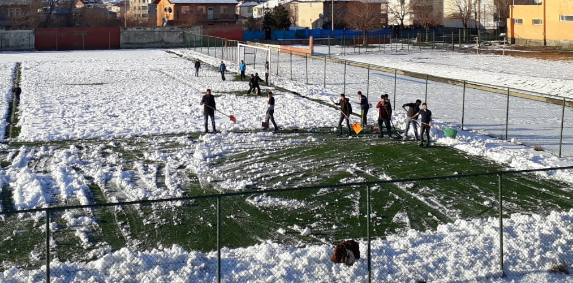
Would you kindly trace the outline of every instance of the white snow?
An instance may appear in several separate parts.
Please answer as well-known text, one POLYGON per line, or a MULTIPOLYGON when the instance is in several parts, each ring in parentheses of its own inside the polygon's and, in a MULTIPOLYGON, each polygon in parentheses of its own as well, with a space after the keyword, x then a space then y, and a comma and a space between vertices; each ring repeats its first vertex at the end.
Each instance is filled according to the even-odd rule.
MULTIPOLYGON (((81 156, 76 148, 54 150, 50 147, 32 148, 22 147, 17 154, 8 157, 12 163, 1 171, 1 181, 13 187, 14 207, 19 210, 46 206, 56 198, 62 202, 76 200, 83 204, 89 203, 86 193, 87 187, 74 168, 80 168, 102 188, 107 181, 119 189, 109 201, 175 197, 181 195, 177 177, 169 173, 171 169, 184 165, 198 175, 201 183, 213 181, 204 173, 212 169, 208 166, 223 152, 241 152, 235 141, 257 146, 263 142, 270 148, 293 144, 298 141, 268 142, 265 138, 271 133, 237 133, 232 131, 259 128, 266 109, 266 97, 238 96, 231 92, 247 89, 246 82, 228 80, 222 83, 218 72, 204 64, 199 78, 195 78, 192 63, 179 57, 175 53, 216 65, 219 60, 182 49, 168 53, 163 50, 136 50, 6 53, 0 57, 0 88, 11 88, 11 70, 16 62, 22 62, 23 71, 19 126, 23 127, 18 141, 53 141, 73 139, 109 139, 109 148, 125 146, 112 138, 203 131, 202 107, 198 104, 205 90, 210 87, 216 96, 218 110, 237 117, 237 125, 220 113, 215 114, 219 135, 203 135, 196 144, 184 138, 177 141, 187 147, 173 158, 159 150, 148 154, 145 159, 166 162, 167 189, 157 189, 155 176, 158 168, 141 162, 135 163, 136 173, 123 171, 119 154, 108 149, 106 157, 99 155, 95 149, 81 156), (31 159, 41 160, 43 156, 55 156, 50 164, 38 164, 44 169, 41 174, 28 168, 31 159), (137 174, 140 181, 134 183, 132 174, 137 174)), ((373 282, 414 282, 421 279, 431 282, 467 281, 472 282, 571 282, 571 277, 547 272, 551 263, 563 257, 573 258, 570 247, 573 242, 573 210, 542 215, 513 215, 505 221, 507 265, 524 275, 512 274, 505 278, 498 277, 498 219, 457 220, 453 223, 441 225, 434 231, 422 232, 407 230, 383 240, 375 239, 372 243, 373 282)), ((567 96, 572 96, 571 62, 554 62, 487 55, 481 56, 441 52, 348 56, 350 59, 420 72, 567 96)), ((137 282, 154 280, 158 282, 213 282, 216 277, 217 254, 186 251, 176 245, 142 252, 126 248, 114 252, 102 251, 98 259, 88 262, 60 262, 51 262, 53 281, 90 282, 137 282)), ((333 247, 326 244, 302 247, 294 247, 268 242, 245 248, 222 250, 225 281, 232 282, 361 282, 367 281, 366 242, 361 241, 362 258, 350 267, 329 262, 333 247)), ((515 143, 491 138, 480 133, 459 130, 457 139, 445 138, 441 130, 457 120, 450 107, 457 107, 458 102, 431 103, 436 121, 432 134, 437 143, 492 160, 514 169, 527 169, 573 165, 573 161, 515 143)), ((277 101, 275 116, 280 127, 335 127, 339 114, 331 108, 304 98, 308 97, 325 101, 337 98, 340 92, 340 66, 327 69, 328 84, 339 83, 337 87, 324 89, 317 79, 307 85, 302 78, 272 77, 274 83, 303 95, 274 90, 277 101)), ((94 223, 94 218, 70 213, 65 215, 67 226, 77 226, 75 234, 85 246, 90 245, 86 234, 94 223)), ((36 282, 44 271, 10 268, 0 274, 0 281, 36 282)), ((259 207, 282 207, 286 209, 304 207, 304 202, 262 196, 248 200, 259 207)), ((402 78, 405 96, 397 99, 398 106, 420 96, 420 80, 402 78)), ((372 82, 371 104, 381 92, 390 92, 392 78, 372 82)), ((249 180, 228 180, 218 185, 225 190, 242 190, 251 184, 249 180)), ((573 184, 571 171, 538 173, 544 177, 573 184)), ((347 81, 355 83, 348 94, 364 88, 364 73, 350 73, 347 81)), ((551 121, 555 116, 552 106, 536 108, 537 119, 551 121)), ((405 125, 405 112, 395 111, 394 122, 399 129, 405 125)), ((476 101, 472 106, 477 111, 496 112, 476 101)), ((307 236, 312 227, 287 227, 307 236)), ((397 214, 393 222, 408 223, 407 214, 397 214)), ((436 92, 449 92, 450 86, 434 84, 436 92)), ((0 99, 0 111, 7 112, 7 98, 0 99)), ((369 120, 373 122, 377 114, 374 108, 369 113, 369 120)), ((522 102, 524 116, 533 111, 522 102)), ((492 97, 489 106, 505 99, 492 97)), ((322 68, 313 68, 315 77, 322 73, 322 68)), ((354 108, 358 109, 355 97, 351 96, 354 108)), ((311 136, 307 142, 321 142, 311 136)), ((496 124, 501 122, 494 119, 485 122, 496 124)), ((363 179, 348 179, 348 183, 363 179)))

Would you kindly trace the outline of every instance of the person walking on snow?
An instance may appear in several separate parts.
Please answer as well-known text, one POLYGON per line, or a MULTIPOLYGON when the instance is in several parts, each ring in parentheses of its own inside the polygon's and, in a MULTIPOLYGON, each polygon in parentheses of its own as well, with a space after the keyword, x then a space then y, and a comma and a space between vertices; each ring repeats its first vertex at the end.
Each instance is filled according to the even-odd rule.
POLYGON ((418 127, 417 117, 413 118, 414 115, 420 111, 421 100, 417 99, 415 103, 407 103, 402 105, 402 108, 407 111, 407 115, 408 121, 407 119, 404 135, 403 140, 407 140, 407 137, 410 125, 411 123, 414 132, 416 141, 420 140, 419 139, 418 132, 417 133, 418 127), (405 106, 410 107, 406 110, 405 106))
POLYGON ((390 121, 392 113, 392 108, 390 103, 388 99, 388 94, 385 94, 381 95, 381 101, 377 104, 376 108, 379 108, 379 115, 378 119, 379 131, 379 137, 382 138, 383 136, 382 126, 384 122, 385 123, 388 134, 390 138, 392 138, 390 121))
POLYGON ((247 77, 245 75, 246 67, 246 63, 245 65, 244 60, 241 60, 240 67, 239 65, 240 69, 240 76, 241 80, 243 80, 247 77))
POLYGON ((266 114, 265 123, 267 129, 269 120, 273 123, 274 129, 274 131, 278 131, 279 128, 275 122, 274 117, 274 112, 275 100, 271 91, 269 91, 268 94, 268 98, 269 98, 268 102, 268 106, 266 114))
POLYGON ((200 60, 198 59, 197 58, 194 64, 195 69, 196 73, 195 71, 195 76, 198 77, 199 75, 200 64, 200 60))
POLYGON ((340 117, 338 125, 339 133, 338 131, 338 136, 342 136, 342 124, 345 119, 347 121, 346 122, 348 130, 348 136, 351 136, 351 130, 349 120, 349 116, 351 113, 351 106, 349 100, 345 98, 345 94, 340 94, 340 99, 338 103, 335 102, 336 105, 340 105, 340 117))
POLYGON ((212 126, 213 133, 217 132, 216 131, 214 116, 214 113, 216 109, 216 105, 214 96, 211 94, 211 90, 207 89, 205 94, 202 98, 200 105, 204 105, 204 121, 205 133, 208 133, 208 120, 209 116, 211 118, 212 126))
POLYGON ((424 103, 422 105, 422 109, 412 117, 416 119, 419 115, 421 117, 420 132, 420 143, 419 145, 420 147, 424 145, 424 133, 426 133, 427 141, 426 146, 427 148, 430 144, 430 129, 432 125, 432 115, 431 110, 427 109, 427 105, 428 104, 424 103))
POLYGON ((362 94, 361 91, 358 91, 359 101, 360 101, 361 113, 361 126, 364 127, 367 125, 367 113, 370 107, 367 97, 362 94))
POLYGON ((221 63, 219 67, 219 71, 221 72, 222 80, 224 81, 226 80, 225 76, 226 66, 222 60, 221 63))
POLYGON ((268 87, 269 84, 269 73, 270 75, 269 63, 270 62, 266 61, 265 66, 265 82, 268 87))

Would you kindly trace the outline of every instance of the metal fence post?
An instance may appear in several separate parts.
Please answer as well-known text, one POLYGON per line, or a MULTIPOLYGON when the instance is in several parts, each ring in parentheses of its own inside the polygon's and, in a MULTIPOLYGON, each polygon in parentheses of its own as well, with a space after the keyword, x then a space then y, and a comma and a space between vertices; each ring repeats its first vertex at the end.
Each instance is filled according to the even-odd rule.
POLYGON ((452 47, 452 51, 455 50, 454 37, 454 32, 451 33, 452 47))
POLYGON ((46 282, 50 282, 51 280, 50 265, 50 210, 46 209, 46 259, 46 282))
POLYGON ((292 51, 290 51, 290 79, 293 80, 292 75, 292 51))
POLYGON ((427 102, 428 88, 428 74, 426 74, 425 87, 425 100, 423 101, 427 103, 428 101, 427 102))
POLYGON ((498 174, 498 178, 499 200, 499 230, 500 252, 500 265, 501 275, 505 277, 504 270, 504 262, 503 258, 504 254, 503 245, 503 217, 502 219, 503 212, 503 208, 502 204, 503 199, 502 180, 501 174, 498 174))
POLYGON ((308 53, 305 53, 305 70, 306 84, 308 84, 308 53))
POLYGON ((395 74, 394 79, 394 92, 393 95, 394 93, 393 105, 395 111, 396 101, 396 97, 397 81, 397 69, 395 69, 394 76, 395 74))
POLYGON ((323 88, 326 88, 326 71, 327 59, 325 55, 324 60, 324 68, 323 83, 323 88))
POLYGON ((344 67, 343 82, 343 93, 346 93, 346 76, 347 62, 348 61, 344 60, 344 67))
POLYGON ((509 139, 508 138, 508 129, 509 111, 509 103, 510 93, 510 89, 508 86, 507 93, 506 111, 506 121, 505 136, 505 140, 509 139))
POLYGON ((369 85, 370 69, 370 64, 368 64, 367 69, 367 85, 366 94, 368 100, 369 97, 369 85))
POLYGON ((562 155, 562 149, 563 135, 564 123, 564 119, 566 103, 565 98, 563 98, 562 116, 561 125, 560 135, 559 150, 559 156, 561 159, 562 155))
POLYGON ((461 130, 464 130, 464 126, 465 108, 465 103, 466 85, 466 81, 463 82, 463 87, 462 104, 462 109, 461 126, 461 130))
POLYGON ((328 37, 328 56, 332 55, 331 54, 330 47, 331 49, 330 38, 330 34, 328 37))
POLYGON ((217 233, 216 237, 217 249, 217 279, 219 283, 221 282, 221 244, 220 240, 221 228, 221 197, 217 195, 217 204, 216 202, 217 208, 217 230, 216 228, 217 233))
POLYGON ((207 36, 207 44, 208 42, 207 51, 207 55, 210 56, 210 38, 211 37, 207 36))
POLYGON ((367 246, 368 268, 368 282, 370 283, 372 282, 371 277, 371 233, 371 201, 370 190, 370 186, 367 186, 366 189, 367 206, 366 210, 367 216, 367 246))

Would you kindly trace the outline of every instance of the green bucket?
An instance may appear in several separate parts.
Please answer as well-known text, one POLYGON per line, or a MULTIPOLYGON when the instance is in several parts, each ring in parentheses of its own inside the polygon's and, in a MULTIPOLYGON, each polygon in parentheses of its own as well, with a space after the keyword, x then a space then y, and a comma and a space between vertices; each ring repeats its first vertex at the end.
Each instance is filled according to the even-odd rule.
POLYGON ((455 139, 456 135, 457 135, 457 131, 454 129, 448 127, 443 130, 445 136, 448 137, 455 139))

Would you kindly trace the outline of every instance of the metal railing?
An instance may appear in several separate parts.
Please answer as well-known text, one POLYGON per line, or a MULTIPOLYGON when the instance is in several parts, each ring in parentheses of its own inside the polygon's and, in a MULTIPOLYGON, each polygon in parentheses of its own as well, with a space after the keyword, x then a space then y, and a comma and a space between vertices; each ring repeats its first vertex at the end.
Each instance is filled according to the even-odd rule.
MULTIPOLYGON (((420 99, 435 108, 440 105, 435 114, 436 119, 451 127, 472 131, 497 138, 521 143, 543 151, 548 151, 560 157, 573 157, 573 100, 558 94, 550 94, 463 80, 459 80, 349 60, 329 56, 316 50, 314 55, 290 50, 286 53, 277 45, 269 45, 257 43, 249 43, 254 45, 269 47, 271 51, 271 79, 275 85, 281 86, 278 79, 282 78, 320 87, 334 93, 345 93, 361 90, 370 99, 376 99, 380 94, 388 93, 395 108, 407 103, 420 99), (478 105, 480 111, 468 111, 478 105)), ((191 47, 193 51, 213 56, 219 55, 223 52, 215 50, 220 46, 211 45, 206 47, 191 47)), ((250 55, 254 58, 245 58, 245 62, 259 68, 264 66, 266 56, 250 55)), ((382 50, 398 50, 400 43, 393 42, 382 50)), ((344 52, 349 47, 338 47, 344 52)))
MULTIPOLYGON (((549 259, 573 262, 573 250, 560 247, 567 242, 568 235, 539 233, 539 229, 529 226, 531 235, 517 235, 514 220, 512 230, 504 230, 504 221, 510 213, 529 210, 533 213, 546 214, 546 208, 537 206, 541 195, 560 200, 562 210, 573 207, 569 190, 557 188, 535 190, 536 195, 525 195, 519 200, 513 196, 524 189, 517 184, 518 177, 545 172, 566 174, 573 166, 554 168, 377 181, 263 190, 256 189, 230 193, 114 203, 52 207, 1 212, 4 229, 12 229, 8 241, 4 239, 0 278, 14 282, 78 282, 87 280, 106 281, 112 280, 143 281, 157 278, 159 272, 181 274, 182 278, 196 282, 261 282, 270 274, 264 273, 243 272, 245 258, 236 254, 266 239, 288 246, 296 242, 306 245, 324 245, 323 238, 333 243, 350 238, 357 239, 365 248, 356 272, 343 275, 332 271, 327 258, 308 254, 308 262, 319 270, 306 270, 306 277, 318 282, 331 282, 340 276, 354 282, 401 282, 405 278, 412 280, 434 280, 447 278, 454 281, 478 279, 484 277, 546 271, 549 259), (389 222, 382 216, 397 209, 396 204, 408 214, 416 215, 424 205, 428 207, 421 211, 445 223, 463 219, 480 219, 497 216, 498 220, 479 224, 493 230, 481 239, 483 246, 469 246, 463 243, 453 243, 461 251, 455 251, 440 242, 441 235, 437 234, 432 251, 418 250, 421 254, 410 258, 407 251, 416 247, 397 247, 391 244, 394 230, 382 227, 380 223, 389 222), (268 212, 267 218, 249 219, 249 214, 257 214, 248 203, 258 203, 261 196, 297 200, 302 204, 290 207, 288 213, 268 212), (448 212, 432 206, 430 198, 439 195, 447 197, 456 187, 464 202, 451 204, 452 207, 465 206, 469 211, 455 217, 456 212, 448 212), (291 227, 279 234, 266 230, 267 222, 282 221, 283 217, 293 218, 302 227, 314 227, 318 232, 303 234, 291 227), (522 253, 522 243, 514 239, 521 238, 541 237, 537 243, 524 242, 528 245, 539 245, 538 256, 532 258, 522 253), (483 184, 481 196, 461 189, 467 181, 483 184), (387 199, 394 194, 405 194, 404 187, 419 197, 409 197, 406 193, 399 204, 387 199), (312 219, 298 219, 309 211, 316 214, 312 219), (459 252, 468 258, 447 256, 453 252, 459 252), (182 248, 197 251, 184 257, 182 248), (326 199, 338 199, 334 204, 324 203, 326 199), (428 256, 417 263, 414 258, 428 256), (326 278, 312 277, 313 272, 326 278), (463 254, 461 250, 467 248, 470 254, 463 254), (407 270, 402 270, 399 265, 408 265, 407 270), (395 277, 387 277, 389 272, 394 272, 395 277), (302 203, 312 199, 317 203, 302 203), (528 262, 518 264, 517 259, 528 262), (347 214, 354 210, 358 215, 347 214)), ((281 264, 280 255, 261 252, 268 267, 281 264)), ((285 275, 284 282, 299 282, 296 276, 291 280, 285 275)), ((430 227, 413 229, 418 230, 434 230, 430 227)), ((325 252, 332 253, 327 245, 325 252)))

